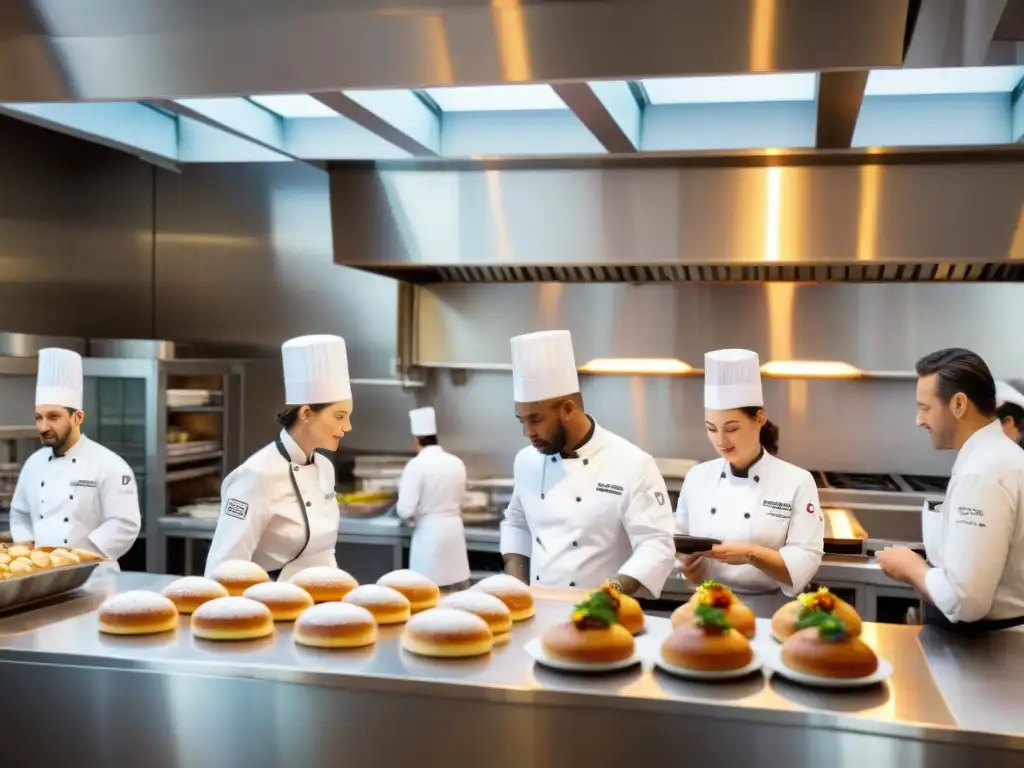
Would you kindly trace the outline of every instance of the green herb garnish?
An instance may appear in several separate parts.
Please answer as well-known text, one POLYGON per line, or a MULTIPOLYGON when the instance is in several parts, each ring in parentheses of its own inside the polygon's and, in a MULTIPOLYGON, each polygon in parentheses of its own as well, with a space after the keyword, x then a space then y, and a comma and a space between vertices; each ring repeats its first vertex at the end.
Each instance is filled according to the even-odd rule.
POLYGON ((802 614, 797 624, 797 629, 817 628, 820 637, 824 640, 831 642, 836 642, 845 639, 848 635, 845 625, 833 615, 819 611, 810 611, 802 614))
POLYGON ((599 590, 590 594, 585 600, 574 606, 573 621, 580 628, 590 627, 601 628, 610 626, 619 623, 617 612, 618 607, 614 597, 604 590, 599 590))
POLYGON ((707 580, 702 582, 699 588, 707 590, 716 589, 724 589, 723 585, 717 581, 711 580, 707 580))
POLYGON ((732 627, 731 622, 727 619, 724 611, 718 608, 705 604, 700 604, 695 609, 694 613, 697 626, 702 629, 715 631, 723 633, 729 631, 732 627))

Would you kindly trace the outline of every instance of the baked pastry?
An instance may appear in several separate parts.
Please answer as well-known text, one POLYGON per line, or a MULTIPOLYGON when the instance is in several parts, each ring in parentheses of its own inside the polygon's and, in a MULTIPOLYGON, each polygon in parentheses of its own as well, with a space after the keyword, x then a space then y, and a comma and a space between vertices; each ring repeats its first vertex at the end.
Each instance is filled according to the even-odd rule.
POLYGON ((314 606, 314 598, 304 589, 294 584, 286 582, 268 582, 251 586, 243 593, 243 597, 262 603, 269 608, 275 621, 294 621, 306 610, 314 606))
POLYGON ((27 557, 19 557, 12 560, 8 565, 10 572, 16 576, 31 574, 38 570, 34 563, 27 557))
POLYGON ((345 595, 342 602, 359 606, 369 611, 374 617, 378 625, 400 624, 408 621, 411 615, 411 608, 409 600, 401 593, 389 587, 374 584, 360 586, 345 595))
POLYGON ((487 623, 477 615, 466 611, 449 608, 433 608, 414 615, 405 627, 401 640, 402 647, 409 652, 423 656, 441 658, 458 658, 485 655, 493 649, 493 635, 487 623))
POLYGON ((510 638, 510 633, 512 626, 511 614, 507 606, 500 600, 492 595, 482 591, 467 590, 449 595, 441 600, 438 607, 466 611, 479 617, 487 623, 492 633, 495 644, 507 642, 510 638))
POLYGON ((13 558, 4 551, 0 551, 0 566, 5 566, 9 564, 13 558))
POLYGON ((98 610, 98 627, 100 632, 108 634, 127 635, 140 635, 160 633, 176 629, 178 625, 178 612, 173 602, 159 593, 135 590, 116 594, 103 601, 98 610))
POLYGON ((377 641, 377 625, 373 616, 368 610, 357 605, 341 602, 324 602, 303 612, 296 621, 294 629, 294 639, 297 644, 323 648, 355 648, 371 645, 377 641))
POLYGON ((312 566, 297 573, 289 579, 290 583, 300 587, 309 593, 315 602, 339 601, 349 592, 358 587, 358 582, 349 574, 343 570, 330 566, 312 566))
POLYGON ((21 557, 27 557, 32 553, 32 548, 23 544, 14 544, 7 548, 7 554, 14 560, 21 557))
POLYGON ((732 591, 716 581, 705 581, 697 589, 689 601, 675 610, 671 616, 672 627, 677 627, 694 622, 696 609, 701 604, 708 605, 722 610, 731 627, 747 638, 752 639, 756 632, 756 618, 752 610, 736 598, 732 591))
POLYGON ((617 613, 619 620, 623 627, 633 635, 637 635, 643 631, 645 627, 645 616, 639 602, 630 596, 622 594, 618 594, 619 606, 617 613))
POLYGON ((46 552, 39 550, 32 550, 30 553, 29 558, 35 567, 40 570, 45 570, 51 568, 52 566, 50 555, 46 552))
POLYGON ((198 607, 192 615, 191 622, 192 631, 195 636, 206 640, 227 641, 246 640, 260 638, 273 634, 274 630, 274 620, 270 609, 261 603, 241 596, 231 596, 218 598, 204 603, 198 607))
POLYGON ((853 607, 830 592, 825 586, 816 591, 802 594, 776 611, 772 618, 772 634, 780 643, 804 627, 800 621, 812 613, 817 612, 833 615, 842 622, 848 635, 859 638, 863 622, 853 607))
POLYGON ((160 593, 172 601, 180 614, 192 614, 199 606, 208 601, 229 595, 227 588, 218 582, 204 577, 190 576, 177 579, 169 584, 160 593))
POLYGON ((541 637, 541 645, 546 655, 555 660, 579 664, 601 664, 625 661, 634 655, 634 638, 618 619, 618 593, 609 586, 592 593, 582 602, 575 606, 571 621, 557 625, 545 631, 541 637))
POLYGON ((49 555, 51 566, 55 568, 77 565, 81 563, 81 558, 73 552, 67 549, 61 548, 57 548, 50 552, 49 555))
POLYGON ((269 582, 270 578, 265 570, 252 562, 241 560, 227 560, 216 566, 209 575, 210 578, 222 584, 228 591, 231 596, 241 596, 244 591, 255 584, 269 582))
POLYGON ((103 561, 105 558, 99 554, 85 550, 75 548, 71 548, 69 551, 76 555, 82 563, 103 561))
POLYGON ((815 612, 805 617, 805 623, 812 624, 792 635, 782 644, 782 661, 786 666, 795 671, 814 676, 838 679, 853 679, 866 677, 875 673, 878 667, 878 658, 874 651, 860 639, 849 634, 841 621, 835 616, 819 612, 815 612))
POLYGON ((410 602, 411 610, 413 614, 435 607, 438 603, 440 595, 438 587, 428 578, 414 571, 406 569, 401 569, 386 574, 376 581, 378 585, 389 587, 403 594, 410 602))
POLYGON ((678 626, 662 643, 661 654, 665 662, 672 666, 691 670, 721 672, 741 669, 752 662, 753 653, 749 640, 731 626, 724 610, 707 604, 699 604, 695 610, 694 620, 678 626))
POLYGON ((522 621, 531 618, 535 612, 534 600, 530 588, 518 579, 512 576, 504 574, 498 574, 484 579, 474 585, 471 589, 482 591, 492 595, 501 600, 509 608, 513 622, 522 621))

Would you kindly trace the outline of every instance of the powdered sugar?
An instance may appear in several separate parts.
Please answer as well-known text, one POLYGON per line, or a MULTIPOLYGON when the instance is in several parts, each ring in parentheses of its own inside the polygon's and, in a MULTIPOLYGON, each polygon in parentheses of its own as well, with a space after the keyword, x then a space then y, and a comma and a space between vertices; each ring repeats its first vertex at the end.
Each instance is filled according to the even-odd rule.
POLYGON ((244 591, 243 597, 260 602, 274 602, 283 601, 290 602, 294 601, 312 605, 313 601, 308 592, 296 585, 286 582, 267 582, 251 586, 244 591))
POLYGON ((269 577, 264 569, 252 562, 241 560, 228 560, 216 566, 211 574, 211 578, 220 581, 252 581, 256 582, 269 581, 269 577))
POLYGON ((176 580, 162 589, 162 594, 169 598, 185 598, 192 599, 209 597, 210 599, 229 596, 226 588, 218 582, 204 577, 188 576, 176 580))
POLYGON ((472 591, 468 590, 448 595, 439 604, 438 608, 448 608, 491 615, 511 616, 508 608, 500 599, 483 591, 472 591))
POLYGON ((260 602, 244 597, 233 596, 218 598, 207 602, 197 608, 193 615, 194 619, 217 620, 239 620, 262 617, 272 618, 270 610, 260 602))
POLYGON ((363 585, 358 587, 343 598, 343 602, 362 606, 408 608, 410 604, 408 599, 399 592, 389 587, 374 584, 372 585, 363 585))
POLYGON ((159 593, 139 590, 135 590, 116 594, 104 600, 99 609, 100 614, 121 615, 142 615, 150 613, 163 613, 172 612, 177 613, 177 609, 171 601, 159 593))
POLYGON ((296 627, 309 626, 325 627, 368 624, 375 625, 375 619, 369 611, 357 605, 340 602, 330 602, 319 604, 303 612, 297 620, 296 627))
POLYGON ((448 608, 433 608, 413 616, 407 624, 407 631, 416 631, 428 633, 449 634, 457 634, 461 633, 472 634, 489 630, 487 623, 481 618, 470 612, 448 608))
POLYGON ((427 588, 435 586, 431 580, 421 574, 408 569, 401 569, 386 574, 379 579, 377 584, 398 589, 405 588, 427 588))
POLYGON ((529 587, 518 579, 512 576, 504 574, 499 574, 485 578, 472 587, 472 589, 495 595, 508 594, 530 594, 529 587))
POLYGON ((290 582, 295 585, 324 588, 339 586, 349 586, 354 588, 357 582, 351 575, 340 569, 328 566, 315 566, 305 569, 291 577, 290 582))

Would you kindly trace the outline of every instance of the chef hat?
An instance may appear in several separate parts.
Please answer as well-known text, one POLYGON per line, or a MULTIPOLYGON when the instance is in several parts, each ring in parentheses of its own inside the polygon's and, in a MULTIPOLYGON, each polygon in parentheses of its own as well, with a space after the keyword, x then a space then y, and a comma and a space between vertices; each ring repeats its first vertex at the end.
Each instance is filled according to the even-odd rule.
POLYGON ((81 410, 83 401, 83 379, 82 358, 77 352, 59 348, 47 348, 39 350, 35 405, 56 405, 81 410))
POLYGON ((705 408, 716 410, 727 410, 753 406, 762 407, 764 403, 758 355, 752 351, 737 349, 725 349, 710 352, 705 354, 705 408))
POLYGON ((558 330, 533 333, 512 337, 511 343, 514 401, 521 403, 537 402, 573 394, 580 391, 578 376, 570 331, 558 330))
POLYGON ((1024 394, 1008 383, 1001 381, 996 381, 996 393, 997 405, 1001 405, 1005 403, 1013 403, 1024 408, 1024 394))
POLYGON ((282 357, 284 373, 286 405, 290 406, 323 403, 332 403, 352 398, 347 356, 346 344, 343 338, 331 335, 311 335, 292 339, 282 344, 282 357))
POLYGON ((435 410, 431 407, 422 407, 410 411, 409 415, 412 435, 416 437, 423 437, 437 435, 435 410))

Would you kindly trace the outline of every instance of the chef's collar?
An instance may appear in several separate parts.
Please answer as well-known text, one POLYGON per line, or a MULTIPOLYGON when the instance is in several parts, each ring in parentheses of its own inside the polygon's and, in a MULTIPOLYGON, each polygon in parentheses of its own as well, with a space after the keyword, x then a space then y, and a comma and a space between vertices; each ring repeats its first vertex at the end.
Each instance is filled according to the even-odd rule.
POLYGON ((770 460, 770 455, 762 447, 756 460, 747 468, 743 470, 738 470, 729 463, 725 462, 727 469, 723 469, 721 476, 724 479, 727 475, 737 479, 751 479, 755 482, 759 482, 767 464, 770 460))
POLYGON ((51 454, 48 458, 48 461, 51 461, 66 458, 71 458, 74 462, 77 454, 81 452, 81 447, 87 440, 87 438, 83 433, 73 446, 63 453, 58 453, 51 448, 51 454))
POLYGON ((306 465, 313 463, 313 454, 305 455, 297 443, 286 430, 282 430, 280 438, 291 461, 297 464, 306 465))
POLYGON ((997 439, 1004 434, 1002 430, 1002 426, 997 418, 989 424, 976 431, 964 444, 959 451, 953 467, 954 471, 961 462, 966 462, 969 456, 974 452, 983 448, 990 440, 997 439))
POLYGON ((587 414, 586 415, 590 423, 589 430, 574 450, 561 452, 560 457, 565 460, 582 458, 587 460, 596 450, 598 441, 593 440, 597 427, 596 421, 587 414))

